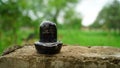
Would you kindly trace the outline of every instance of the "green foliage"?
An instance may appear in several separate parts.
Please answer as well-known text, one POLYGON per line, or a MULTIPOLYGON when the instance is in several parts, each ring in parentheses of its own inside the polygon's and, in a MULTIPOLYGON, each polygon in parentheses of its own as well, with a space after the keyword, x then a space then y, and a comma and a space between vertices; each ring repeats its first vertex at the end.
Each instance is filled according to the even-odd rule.
POLYGON ((4 3, 0 5, 1 8, 0 13, 0 20, 1 28, 4 30, 8 30, 12 28, 10 27, 14 27, 14 28, 16 27, 12 24, 14 24, 18 25, 18 23, 14 23, 17 21, 13 19, 15 19, 19 17, 19 15, 21 15, 20 11, 19 10, 16 5, 18 5, 14 2, 10 1, 8 3, 4 3), (19 14, 16 14, 17 13, 19 14), (7 24, 6 25, 6 23, 7 23, 7 24))
POLYGON ((97 18, 95 22, 92 26, 99 27, 101 27, 111 29, 116 29, 114 30, 119 29, 120 31, 120 1, 116 0, 113 0, 113 2, 107 5, 102 9, 97 18))
MULTIPOLYGON (((50 20, 56 23, 57 24, 58 24, 58 20, 57 20, 61 12, 62 13, 66 14, 68 13, 65 11, 70 11, 71 13, 71 7, 72 8, 73 8, 78 1, 79 0, 56 0, 58 1, 54 0, 47 0, 48 2, 49 3, 45 4, 46 9, 45 7, 44 12, 45 10, 44 14, 45 13, 44 17, 48 20, 50 20), (48 7, 50 8, 47 8, 48 7)), ((76 9, 72 9, 73 10, 74 10, 76 9)), ((74 13, 76 13, 75 11, 74 13)), ((65 17, 64 19, 66 19, 65 17)), ((79 17, 79 19, 80 19, 80 18, 79 17)), ((69 18, 69 20, 70 20, 70 19, 69 18)))
POLYGON ((70 28, 75 29, 75 28, 80 29, 82 25, 81 24, 81 20, 82 22, 80 15, 81 14, 75 13, 75 12, 71 7, 71 10, 66 11, 66 13, 64 17, 65 19, 65 24, 64 24, 66 28, 70 28))

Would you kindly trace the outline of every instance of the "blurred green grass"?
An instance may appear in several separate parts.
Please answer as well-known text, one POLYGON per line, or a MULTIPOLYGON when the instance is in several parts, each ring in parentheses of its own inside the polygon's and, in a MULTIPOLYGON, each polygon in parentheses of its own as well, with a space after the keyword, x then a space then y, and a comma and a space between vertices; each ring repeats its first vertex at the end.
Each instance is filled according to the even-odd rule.
POLYGON ((120 47, 120 35, 115 35, 114 33, 110 33, 103 31, 83 31, 76 29, 70 29, 68 30, 59 30, 58 35, 59 33, 59 40, 62 40, 64 44, 66 44, 79 45, 84 46, 107 46, 120 47))
MULTIPOLYGON (((99 31, 101 30, 95 31, 96 30, 87 31, 76 29, 58 29, 58 40, 63 42, 64 44, 73 45, 88 46, 107 46, 120 47, 120 35, 117 35, 113 33, 109 33, 105 31, 99 31)), ((7 33, 1 36, 0 51, 0 55, 3 51, 3 50, 12 45, 17 45, 15 44, 21 45, 26 41, 22 40, 26 38, 30 35, 28 34, 34 33, 34 30, 28 30, 26 31, 19 31, 17 32, 18 36, 17 43, 14 43, 13 39, 15 39, 10 37, 9 38, 10 34, 8 33, 7 33)), ((39 39, 40 38, 34 38, 30 40, 33 40, 29 42, 33 43, 39 39)), ((39 34, 34 34, 37 35, 39 34)), ((14 37, 14 35, 12 36, 14 37)))

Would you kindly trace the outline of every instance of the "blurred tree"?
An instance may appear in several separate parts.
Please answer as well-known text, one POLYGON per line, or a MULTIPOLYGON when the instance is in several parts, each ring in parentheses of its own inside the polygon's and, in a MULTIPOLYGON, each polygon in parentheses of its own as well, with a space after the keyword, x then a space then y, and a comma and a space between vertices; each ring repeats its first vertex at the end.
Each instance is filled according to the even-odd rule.
POLYGON ((6 1, 4 0, 0 0, 0 25, 1 23, 0 29, 3 29, 0 31, 3 31, 5 33, 10 33, 11 36, 9 36, 11 39, 11 43, 12 42, 16 43, 17 41, 17 36, 18 38, 17 33, 17 32, 21 26, 22 25, 24 25, 27 21, 27 24, 32 22, 31 21, 31 20, 29 16, 25 15, 23 15, 23 8, 22 10, 23 6, 26 6, 24 5, 26 4, 22 5, 19 4, 22 3, 20 4, 24 3, 23 0, 20 1, 22 2, 17 2, 19 1, 17 0, 10 0, 6 1), (11 38, 13 38, 14 36, 14 39, 11 38))
POLYGON ((66 11, 66 14, 64 16, 65 20, 64 18, 65 22, 64 20, 66 26, 67 24, 69 28, 75 28, 80 29, 82 25, 81 24, 82 19, 80 15, 81 14, 76 13, 73 9, 72 7, 70 10, 66 11))
MULTIPOLYGON (((77 21, 78 22, 74 24, 80 24, 81 26, 80 22, 81 24, 81 18, 78 13, 74 11, 75 9, 74 8, 78 2, 79 1, 81 0, 56 0, 58 1, 54 0, 35 0, 33 4, 32 3, 33 7, 32 5, 33 9, 32 10, 36 16, 37 16, 39 21, 44 20, 49 20, 55 22, 57 25, 59 23, 58 18, 59 18, 61 14, 63 14, 62 18, 64 18, 63 22, 66 23, 67 20, 71 21, 68 23, 74 22, 73 23, 77 21), (68 18, 64 17, 67 15, 68 15, 68 12, 70 14, 68 18), (74 19, 75 20, 76 18, 76 21, 72 21, 74 19), (73 17, 72 18, 72 19, 69 18, 73 17), (70 13, 71 12, 73 13, 70 13)), ((72 26, 74 26, 73 24, 72 26)))
MULTIPOLYGON (((67 11, 68 12, 70 13, 71 11, 72 10, 70 9, 75 7, 75 4, 80 0, 56 0, 58 1, 54 0, 33 0, 35 1, 31 0, 27 1, 28 0, 12 0, 4 1, 6 0, 1 0, 0 3, 1 10, 0 11, 0 22, 2 25, 1 24, 0 28, 6 29, 4 30, 10 29, 14 27, 14 29, 16 29, 20 27, 20 26, 27 25, 31 26, 35 25, 36 26, 33 22, 32 24, 33 20, 30 20, 36 17, 38 19, 34 21, 39 21, 37 22, 44 20, 42 19, 50 20, 56 23, 57 25, 58 21, 57 20, 60 15, 60 13, 64 13, 64 15, 67 15, 67 11)), ((78 13, 74 11, 74 12, 71 13, 76 14, 74 15, 71 14, 72 15, 68 17, 77 17, 77 19, 79 19, 77 14, 78 13)), ((70 19, 69 19, 70 21, 72 20, 70 19)), ((73 10, 75 9, 72 9, 73 10)))
MULTIPOLYGON (((45 16, 44 14, 45 18, 49 18, 47 19, 51 20, 57 24, 59 22, 57 20, 60 14, 61 13, 62 13, 66 14, 66 10, 67 11, 71 10, 71 7, 72 9, 79 0, 56 0, 58 1, 54 0, 48 0, 46 6, 45 4, 45 8, 46 12, 45 10, 45 16)), ((74 9, 73 8, 73 10, 74 10, 74 9)))
POLYGON ((92 26, 95 27, 101 27, 106 28, 110 30, 111 29, 115 29, 113 30, 119 29, 120 31, 120 1, 116 0, 112 0, 114 1, 108 5, 105 6, 101 11, 98 16, 96 20, 92 26))

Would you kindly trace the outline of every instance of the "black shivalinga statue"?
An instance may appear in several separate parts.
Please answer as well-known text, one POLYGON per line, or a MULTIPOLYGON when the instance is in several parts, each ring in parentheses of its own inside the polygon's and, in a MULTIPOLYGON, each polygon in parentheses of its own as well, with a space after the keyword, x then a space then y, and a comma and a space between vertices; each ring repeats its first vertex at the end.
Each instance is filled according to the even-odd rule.
POLYGON ((60 52, 62 45, 62 43, 58 41, 57 40, 57 29, 56 24, 49 21, 45 21, 41 23, 40 26, 39 33, 40 31, 39 35, 40 39, 38 42, 35 42, 35 48, 36 48, 38 53, 45 54, 55 54, 60 52))

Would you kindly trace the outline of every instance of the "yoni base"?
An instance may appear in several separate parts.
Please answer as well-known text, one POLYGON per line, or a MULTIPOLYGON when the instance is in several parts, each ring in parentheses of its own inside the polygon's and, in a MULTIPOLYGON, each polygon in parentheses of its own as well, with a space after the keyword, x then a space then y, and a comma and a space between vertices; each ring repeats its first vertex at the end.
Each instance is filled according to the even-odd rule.
POLYGON ((60 42, 48 43, 36 42, 35 45, 35 47, 38 53, 43 54, 55 54, 60 52, 62 45, 62 43, 60 42))

